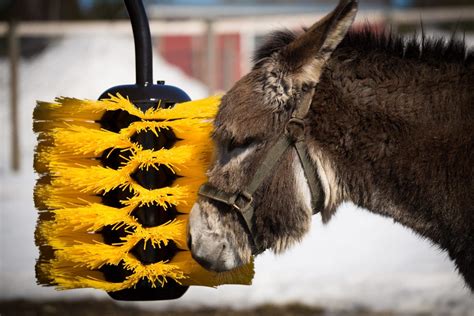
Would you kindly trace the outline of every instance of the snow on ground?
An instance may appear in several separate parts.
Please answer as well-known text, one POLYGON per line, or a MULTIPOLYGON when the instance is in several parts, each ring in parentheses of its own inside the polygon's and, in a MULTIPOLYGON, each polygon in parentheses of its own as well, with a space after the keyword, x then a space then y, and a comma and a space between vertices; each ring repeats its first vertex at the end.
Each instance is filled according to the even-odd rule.
MULTIPOLYGON (((192 287, 181 300, 165 302, 133 303, 145 308, 160 309, 179 307, 220 306, 246 307, 266 303, 278 303, 299 302, 331 308, 359 308, 386 309, 403 312, 430 311, 439 314, 474 315, 474 301, 445 253, 390 220, 346 204, 340 208, 335 218, 326 226, 322 225, 319 216, 313 217, 313 229, 300 245, 278 257, 268 252, 256 258, 256 275, 252 287, 228 285, 215 289, 192 287)), ((36 217, 32 196, 35 176, 31 167, 35 139, 31 129, 31 114, 36 100, 52 100, 57 96, 69 96, 94 99, 109 87, 134 81, 133 40, 129 37, 97 37, 68 38, 58 41, 43 54, 30 61, 23 61, 20 68, 20 94, 22 169, 20 173, 11 173, 8 169, 9 130, 7 85, 8 81, 8 64, 0 59, 0 136, 2 141, 0 159, 0 298, 56 299, 86 297, 107 298, 103 292, 87 289, 61 292, 35 285, 34 268, 37 252, 33 239, 36 217)), ((206 87, 186 77, 178 70, 164 63, 159 57, 155 56, 155 79, 162 79, 187 91, 193 99, 206 96, 206 87)))

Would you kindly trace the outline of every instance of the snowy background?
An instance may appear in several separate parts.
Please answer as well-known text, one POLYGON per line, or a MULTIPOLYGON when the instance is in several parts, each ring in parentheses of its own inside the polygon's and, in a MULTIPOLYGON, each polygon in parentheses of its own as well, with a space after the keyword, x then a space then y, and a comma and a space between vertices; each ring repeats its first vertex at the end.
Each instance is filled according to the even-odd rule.
MULTIPOLYGON (((322 225, 319 216, 314 216, 312 230, 302 243, 280 257, 267 252, 256 259, 256 276, 251 287, 229 285, 214 289, 193 287, 178 301, 146 303, 125 303, 152 309, 164 309, 177 307, 228 306, 239 308, 269 303, 279 304, 297 302, 337 309, 367 308, 400 312, 430 312, 438 314, 474 315, 474 300, 445 253, 391 220, 377 216, 351 205, 343 205, 333 220, 326 226, 322 225)), ((45 52, 33 59, 21 61, 20 70, 20 114, 22 169, 18 174, 9 170, 9 127, 8 62, 0 58, 0 300, 19 298, 42 300, 51 299, 108 298, 104 292, 93 290, 76 290, 61 292, 37 286, 34 275, 35 260, 38 255, 33 238, 37 214, 33 205, 32 192, 36 176, 32 169, 32 159, 35 142, 31 117, 36 100, 53 100, 56 95, 95 99, 106 89, 115 85, 134 82, 133 42, 131 37, 70 37, 56 41, 45 52)), ((179 70, 164 63, 159 56, 155 56, 155 80, 164 79, 167 83, 181 87, 194 99, 207 96, 206 86, 184 76, 179 70)))

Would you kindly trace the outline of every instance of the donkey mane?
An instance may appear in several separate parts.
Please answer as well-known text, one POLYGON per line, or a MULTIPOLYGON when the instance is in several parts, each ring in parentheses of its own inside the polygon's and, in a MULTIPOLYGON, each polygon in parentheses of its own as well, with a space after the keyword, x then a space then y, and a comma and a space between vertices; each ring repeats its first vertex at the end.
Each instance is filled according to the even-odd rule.
MULTIPOLYGON (((415 59, 431 63, 441 62, 468 65, 474 64, 474 49, 468 49, 464 39, 460 40, 454 32, 449 40, 441 37, 426 37, 423 30, 420 37, 417 33, 411 36, 404 36, 393 32, 387 29, 381 31, 375 30, 370 24, 366 24, 362 29, 351 29, 339 46, 339 48, 351 47, 363 54, 376 51, 389 55, 401 57, 407 59, 415 59)), ((274 31, 267 35, 264 41, 254 54, 253 61, 256 66, 262 61, 292 42, 305 30, 295 31, 286 29, 274 31)))

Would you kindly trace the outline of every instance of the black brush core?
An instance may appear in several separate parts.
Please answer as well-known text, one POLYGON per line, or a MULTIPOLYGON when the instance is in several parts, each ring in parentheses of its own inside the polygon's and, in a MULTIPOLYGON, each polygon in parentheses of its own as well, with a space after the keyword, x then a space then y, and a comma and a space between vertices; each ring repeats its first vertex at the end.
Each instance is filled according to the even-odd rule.
POLYGON ((153 246, 150 241, 146 242, 142 239, 132 248, 131 253, 141 262, 146 265, 147 265, 163 261, 168 261, 172 259, 178 250, 178 248, 174 242, 171 239, 165 247, 162 243, 156 247, 153 246))
POLYGON ((104 275, 105 279, 109 282, 116 283, 120 283, 126 280, 126 278, 132 274, 132 271, 128 270, 123 267, 124 263, 122 260, 118 265, 105 264, 98 270, 101 271, 104 275))
POLYGON ((173 205, 168 206, 166 209, 162 206, 152 204, 154 205, 146 205, 140 206, 136 208, 132 211, 131 216, 134 216, 140 224, 144 227, 153 227, 162 225, 176 218, 178 213, 175 206, 173 205))
POLYGON ((103 128, 110 131, 117 133, 122 129, 128 127, 131 123, 136 122, 142 120, 138 117, 134 116, 123 110, 117 110, 113 111, 106 111, 102 118, 98 122, 101 126, 103 128))
POLYGON ((125 205, 120 202, 121 201, 127 200, 133 197, 135 195, 127 188, 125 191, 121 188, 115 188, 106 193, 104 193, 100 195, 102 199, 102 204, 108 206, 117 208, 121 208, 125 206, 125 205))
POLYGON ((113 225, 106 225, 101 229, 100 234, 102 235, 104 243, 111 245, 123 242, 121 238, 125 237, 135 230, 131 227, 126 230, 125 226, 120 227, 115 229, 113 225))
POLYGON ((165 187, 170 186, 177 177, 173 170, 169 168, 164 165, 159 165, 158 170, 153 167, 148 168, 148 170, 138 168, 135 172, 131 174, 132 179, 133 179, 139 184, 143 187, 149 190, 152 190, 165 187))
POLYGON ((103 166, 111 168, 115 170, 116 170, 123 166, 127 163, 127 161, 132 155, 132 151, 128 149, 127 150, 123 150, 115 148, 109 148, 104 151, 102 155, 99 159, 101 162, 103 166))
POLYGON ((140 131, 136 133, 131 137, 131 141, 138 144, 142 146, 143 149, 150 150, 170 149, 175 143, 177 139, 174 133, 171 129, 161 129, 156 135, 152 130, 148 130, 140 131))

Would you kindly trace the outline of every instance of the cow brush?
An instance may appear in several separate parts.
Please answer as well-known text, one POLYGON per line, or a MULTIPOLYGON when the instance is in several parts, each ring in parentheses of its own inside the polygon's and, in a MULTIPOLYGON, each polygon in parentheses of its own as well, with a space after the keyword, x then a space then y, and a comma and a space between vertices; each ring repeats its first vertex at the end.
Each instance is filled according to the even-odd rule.
POLYGON ((34 112, 34 130, 39 137, 33 166, 40 176, 35 187, 34 197, 39 216, 35 236, 40 255, 35 268, 38 284, 55 286, 59 289, 92 288, 105 290, 112 298, 120 300, 161 300, 181 297, 191 285, 215 286, 228 283, 250 284, 253 276, 253 266, 248 265, 230 272, 217 273, 205 270, 192 257, 186 243, 186 230, 188 215, 196 197, 200 184, 206 181, 205 172, 212 156, 211 123, 220 101, 217 96, 193 102, 181 89, 159 82, 153 85, 151 37, 147 18, 142 2, 137 0, 124 0, 131 19, 135 42, 137 84, 112 87, 101 95, 98 101, 59 97, 54 103, 38 102, 34 112))

